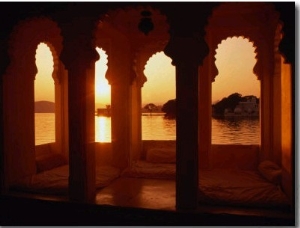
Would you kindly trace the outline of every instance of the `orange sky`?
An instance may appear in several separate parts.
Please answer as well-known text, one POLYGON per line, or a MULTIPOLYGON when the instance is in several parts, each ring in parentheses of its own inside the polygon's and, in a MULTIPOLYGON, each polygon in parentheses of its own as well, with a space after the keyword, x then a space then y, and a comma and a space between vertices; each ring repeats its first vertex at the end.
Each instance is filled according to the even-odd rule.
POLYGON ((36 64, 38 72, 35 78, 35 101, 45 100, 48 101, 54 101, 54 82, 52 78, 53 66, 53 58, 50 50, 47 45, 46 45, 42 43, 40 45, 39 43, 36 53, 36 64))
MULTIPOLYGON (((249 95, 254 95, 259 97, 259 82, 253 72, 253 68, 256 61, 255 58, 254 48, 248 40, 234 37, 223 41, 219 46, 217 50, 216 63, 219 73, 216 77, 215 81, 212 85, 212 99, 213 103, 236 92, 240 93, 244 96, 249 95)), ((158 105, 166 103, 169 100, 175 98, 175 67, 171 65, 171 59, 160 52, 151 57, 145 67, 144 73, 148 80, 142 88, 142 104, 153 103, 158 105)), ((54 101, 54 83, 51 76, 53 69, 53 61, 51 53, 48 47, 44 44, 40 44, 37 49, 36 60, 38 71, 35 82, 35 100, 45 100, 54 101)), ((96 77, 95 81, 96 103, 101 103, 103 107, 110 102, 110 87, 104 75, 107 69, 107 56, 101 49, 96 48, 100 55, 100 59, 96 64, 96 77)))

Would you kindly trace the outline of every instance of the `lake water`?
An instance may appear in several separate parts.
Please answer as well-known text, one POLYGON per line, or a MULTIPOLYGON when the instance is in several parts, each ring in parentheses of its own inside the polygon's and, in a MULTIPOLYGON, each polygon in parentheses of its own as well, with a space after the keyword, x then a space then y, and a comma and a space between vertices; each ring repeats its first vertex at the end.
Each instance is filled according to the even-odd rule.
MULTIPOLYGON (((212 144, 260 144, 260 128, 259 119, 248 119, 245 118, 241 119, 212 119, 212 144)), ((175 120, 166 119, 161 115, 142 115, 142 140, 176 140, 176 124, 175 120)), ((36 123, 36 145, 52 142, 54 142, 55 138, 54 115, 53 113, 35 113, 36 123)), ((105 117, 95 116, 95 138, 97 142, 111 142, 111 137, 110 133, 111 129, 111 117, 105 117)))

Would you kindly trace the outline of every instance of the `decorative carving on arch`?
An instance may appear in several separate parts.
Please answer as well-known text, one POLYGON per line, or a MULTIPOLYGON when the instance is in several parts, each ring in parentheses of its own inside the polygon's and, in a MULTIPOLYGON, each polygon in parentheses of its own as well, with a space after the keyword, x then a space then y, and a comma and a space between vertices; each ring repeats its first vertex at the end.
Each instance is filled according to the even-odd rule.
POLYGON ((284 62, 292 62, 290 56, 284 52, 283 53, 282 46, 287 45, 285 44, 286 40, 283 38, 285 37, 283 27, 284 29, 284 25, 283 22, 278 23, 278 24, 277 28, 275 32, 274 43, 274 52, 278 54, 284 58, 284 62))
POLYGON ((274 68, 274 76, 282 74, 281 73, 281 57, 285 58, 284 57, 284 56, 279 49, 280 41, 281 43, 283 35, 282 32, 282 23, 279 23, 276 30, 274 38, 274 59, 275 63, 274 68))
POLYGON ((279 22, 281 23, 278 23, 275 33, 274 44, 274 51, 281 54, 280 49, 279 51, 279 46, 282 40, 283 36, 282 27, 283 29, 283 23, 279 22))
POLYGON ((151 40, 166 34, 168 34, 169 29, 169 25, 168 25, 166 16, 162 14, 159 10, 150 6, 127 6, 127 7, 110 10, 104 15, 101 16, 99 20, 103 23, 105 22, 110 24, 110 27, 118 31, 123 34, 131 40, 151 40), (140 20, 144 17, 140 14, 144 11, 149 11, 152 15, 150 17, 155 28, 147 35, 141 32, 138 27, 140 20))
POLYGON ((135 55, 133 61, 133 69, 136 75, 138 83, 142 87, 145 82, 147 81, 147 77, 145 76, 144 72, 146 65, 150 58, 156 54, 157 53, 163 51, 166 45, 167 45, 167 41, 162 41, 164 40, 157 42, 153 42, 144 47, 139 50, 135 52, 135 55))
POLYGON ((115 48, 117 44, 121 48, 126 42, 130 47, 130 54, 128 51, 128 58, 131 59, 132 68, 133 72, 130 79, 132 82, 136 78, 141 87, 146 80, 146 78, 143 73, 145 65, 150 56, 159 51, 162 51, 166 45, 169 39, 169 28, 166 16, 161 14, 160 11, 149 6, 128 6, 128 7, 111 10, 100 17, 98 27, 98 32, 96 32, 96 42, 98 46, 105 47, 108 52, 109 59, 108 62, 108 68, 106 78, 111 81, 114 69, 111 69, 111 65, 110 59, 112 55, 119 55, 116 52, 111 50, 112 44, 115 48), (141 12, 146 10, 151 12, 151 19, 154 25, 154 28, 147 36, 138 29, 138 25, 142 17, 141 12), (121 44, 120 40, 124 40, 121 44))
POLYGON ((60 34, 61 32, 57 24, 52 20, 46 17, 41 17, 37 18, 32 18, 22 21, 14 28, 12 33, 10 37, 9 46, 9 53, 11 61, 8 69, 8 73, 11 73, 18 69, 22 72, 26 73, 26 76, 33 80, 34 80, 37 70, 35 62, 35 58, 36 52, 37 47, 41 42, 46 44, 50 49, 53 56, 53 62, 54 62, 52 75, 55 82, 60 81, 57 77, 57 73, 59 68, 59 56, 61 52, 62 48, 62 38, 60 34))
MULTIPOLYGON (((115 38, 121 39, 125 39, 125 38, 121 33, 116 30, 112 28, 105 22, 101 20, 100 21, 95 32, 95 43, 97 47, 101 47, 106 53, 108 57, 107 70, 105 76, 106 79, 108 80, 109 84, 112 84, 112 76, 113 74, 111 65, 112 61, 112 43, 114 42, 115 38)), ((107 15, 104 15, 103 18, 107 18, 107 15)))

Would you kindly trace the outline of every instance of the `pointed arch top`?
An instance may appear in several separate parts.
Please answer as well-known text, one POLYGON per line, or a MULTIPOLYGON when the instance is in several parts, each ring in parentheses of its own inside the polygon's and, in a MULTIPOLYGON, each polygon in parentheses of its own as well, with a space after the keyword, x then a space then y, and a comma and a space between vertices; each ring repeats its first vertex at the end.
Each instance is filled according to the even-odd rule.
MULTIPOLYGON (((205 39, 210 49, 210 54, 211 58, 215 58, 217 48, 221 41, 226 39, 229 37, 243 37, 249 40, 255 48, 256 57, 257 61, 253 70, 259 80, 261 79, 264 63, 264 56, 272 55, 274 48, 273 43, 275 32, 279 22, 279 14, 271 3, 257 2, 233 2, 229 3, 222 3, 213 10, 212 15, 208 18, 208 23, 205 29, 206 31, 206 35, 205 39)), ((218 71, 217 70, 215 64, 212 65, 214 74, 212 77, 212 81, 213 81, 218 71)))
POLYGON ((7 73, 10 74, 17 69, 22 70, 33 80, 37 72, 35 61, 35 55, 37 47, 39 43, 45 43, 50 49, 53 56, 54 65, 53 68, 53 77, 58 70, 59 66, 59 57, 62 50, 62 40, 61 31, 56 22, 49 18, 45 17, 36 17, 34 18, 30 18, 20 22, 14 28, 10 36, 9 45, 9 54, 11 61, 7 73))

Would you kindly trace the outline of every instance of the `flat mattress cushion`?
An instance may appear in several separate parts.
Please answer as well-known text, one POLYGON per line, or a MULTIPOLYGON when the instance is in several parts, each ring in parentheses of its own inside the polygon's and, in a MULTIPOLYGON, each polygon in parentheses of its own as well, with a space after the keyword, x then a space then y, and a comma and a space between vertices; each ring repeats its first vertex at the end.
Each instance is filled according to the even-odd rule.
POLYGON ((141 160, 138 161, 133 161, 131 167, 129 167, 122 172, 121 176, 126 177, 150 178, 157 179, 171 179, 175 180, 176 172, 176 168, 175 164, 161 163, 153 163, 141 160))
POLYGON ((176 163, 176 150, 173 148, 149 148, 146 155, 146 161, 156 163, 176 163))
MULTIPOLYGON (((12 186, 11 189, 16 190, 28 192, 38 193, 53 194, 62 194, 64 195, 68 193, 69 166, 68 164, 63 166, 57 167, 53 169, 49 170, 30 176, 21 179, 12 186)), ((96 169, 96 188, 100 188, 104 187, 108 185, 115 179, 120 176, 120 169, 110 166, 97 166, 96 169)))
POLYGON ((38 173, 56 168, 67 164, 67 162, 64 156, 60 154, 54 153, 49 153, 51 154, 47 154, 36 157, 36 163, 37 171, 38 173))
POLYGON ((226 170, 228 169, 217 169, 213 170, 207 170, 199 172, 199 198, 200 204, 227 205, 262 207, 265 208, 290 209, 290 204, 288 199, 279 186, 268 181, 256 171, 226 170))

